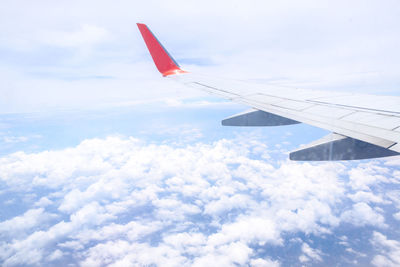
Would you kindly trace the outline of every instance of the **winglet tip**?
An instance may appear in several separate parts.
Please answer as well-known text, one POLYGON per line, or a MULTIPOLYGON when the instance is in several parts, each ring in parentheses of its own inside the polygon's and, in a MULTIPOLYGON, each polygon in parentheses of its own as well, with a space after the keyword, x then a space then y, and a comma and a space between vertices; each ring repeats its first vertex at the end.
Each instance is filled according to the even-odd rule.
POLYGON ((170 70, 162 73, 163 76, 165 77, 173 75, 188 73, 188 72, 179 68, 175 68, 177 69, 170 70))
POLYGON ((157 39, 151 31, 146 24, 140 23, 136 23, 150 53, 156 66, 159 71, 164 77, 177 74, 187 73, 187 71, 182 70, 176 62, 168 52, 157 39))

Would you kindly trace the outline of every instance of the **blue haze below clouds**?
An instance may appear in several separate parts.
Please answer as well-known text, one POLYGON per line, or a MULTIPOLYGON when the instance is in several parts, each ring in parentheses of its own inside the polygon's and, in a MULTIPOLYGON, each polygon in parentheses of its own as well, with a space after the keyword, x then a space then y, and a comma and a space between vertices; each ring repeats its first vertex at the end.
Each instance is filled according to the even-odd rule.
MULTIPOLYGON (((199 129, 206 134, 196 137, 196 141, 209 143, 222 138, 232 138, 237 135, 256 134, 262 137, 265 142, 272 146, 287 140, 286 149, 288 151, 323 136, 329 132, 305 124, 277 127, 229 127, 221 126, 221 120, 232 115, 248 109, 248 107, 239 105, 232 105, 225 108, 215 107, 221 101, 211 98, 201 98, 196 101, 213 101, 214 107, 173 107, 167 106, 163 103, 158 104, 148 104, 125 107, 105 108, 82 111, 76 110, 43 112, 24 114, 0 114, 1 137, 0 144, 1 150, 0 155, 4 155, 21 150, 28 152, 37 152, 45 150, 61 149, 79 144, 82 140, 92 138, 104 138, 111 135, 134 136, 148 141, 157 143, 168 142, 185 143, 180 137, 179 132, 166 130, 183 128, 188 129, 199 129), (13 142, 7 141, 7 137, 26 137, 26 140, 13 142)), ((186 101, 182 104, 190 105, 190 101, 186 101)))

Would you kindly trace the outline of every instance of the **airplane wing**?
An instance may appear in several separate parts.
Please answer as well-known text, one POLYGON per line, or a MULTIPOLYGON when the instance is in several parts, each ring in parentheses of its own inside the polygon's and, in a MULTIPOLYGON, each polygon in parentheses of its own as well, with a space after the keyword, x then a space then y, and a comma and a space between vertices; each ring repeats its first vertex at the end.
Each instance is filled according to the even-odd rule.
POLYGON ((222 121, 222 125, 231 126, 275 126, 299 123, 306 123, 329 131, 332 133, 299 149, 290 153, 290 160, 316 161, 351 160, 375 158, 400 155, 400 97, 368 95, 350 93, 309 90, 283 87, 272 85, 261 85, 229 80, 191 73, 183 70, 180 67, 145 24, 137 23, 138 27, 141 33, 156 66, 163 76, 193 87, 238 103, 250 106, 252 109, 230 117, 222 121))

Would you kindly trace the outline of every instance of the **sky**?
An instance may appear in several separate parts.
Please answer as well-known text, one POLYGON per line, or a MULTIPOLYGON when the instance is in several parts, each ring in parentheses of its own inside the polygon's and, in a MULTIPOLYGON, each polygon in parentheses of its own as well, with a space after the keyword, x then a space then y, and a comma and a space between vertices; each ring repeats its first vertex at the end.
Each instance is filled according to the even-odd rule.
POLYGON ((2 266, 400 266, 400 157, 346 162, 293 162, 287 159, 289 152, 329 133, 304 124, 278 127, 222 127, 221 120, 248 108, 200 92, 164 78, 157 72, 136 26, 137 22, 146 23, 183 68, 195 72, 250 82, 275 84, 311 89, 343 91, 384 95, 399 95, 400 73, 400 2, 396 1, 177 1, 39 1, 5 0, 0 5, 0 261, 2 266))

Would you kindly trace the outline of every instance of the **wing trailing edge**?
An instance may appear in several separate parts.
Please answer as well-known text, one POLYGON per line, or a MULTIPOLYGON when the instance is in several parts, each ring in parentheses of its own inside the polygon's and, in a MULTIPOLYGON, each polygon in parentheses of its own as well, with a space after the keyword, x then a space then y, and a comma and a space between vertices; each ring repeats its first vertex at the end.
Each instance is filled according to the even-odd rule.
POLYGON ((223 120, 222 120, 221 124, 224 126, 279 126, 297 124, 301 122, 296 121, 280 116, 260 110, 255 109, 251 109, 244 112, 237 114, 223 120))

